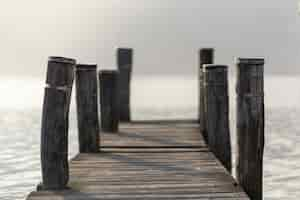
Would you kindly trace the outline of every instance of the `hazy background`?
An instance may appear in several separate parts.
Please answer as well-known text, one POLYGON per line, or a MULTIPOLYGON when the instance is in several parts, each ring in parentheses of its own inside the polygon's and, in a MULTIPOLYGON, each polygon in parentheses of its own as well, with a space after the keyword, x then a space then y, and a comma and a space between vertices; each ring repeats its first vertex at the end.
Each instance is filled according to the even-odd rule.
POLYGON ((216 0, 80 0, 54 0, 50 1, 32 0, 0 0, 1 4, 0 9, 0 53, 1 57, 0 70, 0 76, 11 76, 20 75, 44 77, 47 57, 51 55, 67 56, 77 58, 79 62, 96 62, 103 68, 110 68, 115 67, 115 48, 121 46, 135 48, 135 73, 197 74, 197 50, 201 47, 217 47, 217 63, 232 64, 234 56, 263 56, 267 58, 266 72, 271 73, 287 73, 291 74, 300 72, 299 63, 300 65, 300 18, 297 14, 297 0, 282 1, 264 0, 228 0, 224 1, 216 0))

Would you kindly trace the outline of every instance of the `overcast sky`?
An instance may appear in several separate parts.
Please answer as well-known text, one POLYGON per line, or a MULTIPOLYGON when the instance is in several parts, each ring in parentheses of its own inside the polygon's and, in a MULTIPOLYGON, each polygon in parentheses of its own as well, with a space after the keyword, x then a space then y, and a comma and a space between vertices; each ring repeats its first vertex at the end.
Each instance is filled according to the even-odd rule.
POLYGON ((254 56, 265 57, 267 61, 266 69, 267 73, 289 73, 300 72, 300 17, 297 13, 297 0, 291 0, 228 0, 224 1, 218 0, 65 0, 43 1, 39 0, 1 0, 0 13, 0 51, 1 55, 0 76, 17 75, 44 77, 46 66, 47 57, 51 55, 66 56, 75 58, 80 62, 96 63, 102 68, 115 68, 115 48, 120 46, 135 48, 134 69, 136 73, 192 74, 197 72, 197 50, 202 47, 215 47, 217 63, 232 65, 235 56, 250 57, 254 56))

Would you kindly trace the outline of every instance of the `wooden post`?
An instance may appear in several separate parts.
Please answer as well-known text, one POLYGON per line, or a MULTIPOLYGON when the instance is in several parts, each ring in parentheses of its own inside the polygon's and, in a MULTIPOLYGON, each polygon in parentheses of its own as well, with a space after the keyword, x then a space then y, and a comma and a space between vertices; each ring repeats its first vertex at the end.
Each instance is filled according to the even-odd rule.
POLYGON ((74 77, 74 68, 76 61, 72 59, 60 57, 50 57, 48 61, 47 77, 46 84, 42 117, 41 140, 41 160, 42 176, 43 182, 41 188, 45 190, 60 190, 65 189, 69 179, 68 156, 68 119, 71 93, 74 77))
POLYGON ((214 49, 212 48, 204 48, 199 50, 199 91, 199 110, 198 115, 199 113, 200 130, 204 137, 207 143, 207 138, 206 119, 205 111, 204 98, 204 88, 203 67, 204 64, 213 64, 214 62, 214 49))
POLYGON ((121 48, 117 49, 117 63, 118 69, 120 73, 119 77, 119 81, 120 87, 119 85, 120 93, 120 120, 125 122, 129 122, 131 120, 130 105, 130 86, 132 69, 133 57, 133 50, 128 48, 121 48))
POLYGON ((115 70, 102 70, 99 72, 100 90, 101 122, 101 130, 107 132, 118 132, 119 118, 119 99, 118 80, 119 72, 115 70))
POLYGON ((99 130, 98 107, 98 101, 97 94, 98 90, 97 83, 97 65, 93 64, 88 65, 84 64, 78 64, 76 67, 76 71, 75 75, 76 79, 76 98, 77 108, 79 144, 79 149, 80 153, 95 153, 99 151, 99 130))
POLYGON ((236 86, 237 94, 237 142, 238 146, 237 150, 238 152, 236 173, 238 181, 248 194, 252 200, 263 200, 263 162, 264 140, 264 80, 263 76, 264 72, 264 59, 239 58, 237 61, 237 88, 236 86))
POLYGON ((229 108, 228 85, 228 67, 221 65, 204 65, 205 96, 206 114, 206 125, 208 137, 208 144, 210 148, 225 167, 231 173, 231 148, 229 126, 229 108))

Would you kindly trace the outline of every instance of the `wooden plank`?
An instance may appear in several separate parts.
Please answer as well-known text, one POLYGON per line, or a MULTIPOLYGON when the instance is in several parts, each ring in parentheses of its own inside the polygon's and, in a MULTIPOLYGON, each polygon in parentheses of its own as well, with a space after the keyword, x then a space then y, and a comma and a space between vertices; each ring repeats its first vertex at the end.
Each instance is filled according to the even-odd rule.
POLYGON ((203 195, 185 194, 178 194, 156 195, 152 194, 148 195, 143 194, 141 195, 111 195, 113 194, 105 195, 102 194, 98 195, 94 194, 88 195, 77 192, 73 193, 72 193, 67 196, 62 196, 59 194, 53 194, 51 193, 46 196, 44 193, 44 195, 40 195, 36 193, 32 193, 31 195, 31 199, 34 200, 67 200, 90 200, 88 199, 95 200, 97 199, 102 200, 100 199, 107 200, 140 200, 145 199, 150 200, 181 199, 188 199, 215 200, 227 199, 236 200, 248 200, 248 198, 230 194, 222 193, 217 194, 216 197, 212 197, 208 195, 202 194, 203 195))
POLYGON ((197 123, 192 122, 194 121, 188 121, 182 120, 184 121, 177 120, 173 121, 163 121, 159 120, 157 121, 137 121, 130 123, 124 123, 120 124, 120 127, 123 128, 154 128, 152 127, 159 128, 167 127, 174 128, 183 128, 192 127, 199 128, 200 125, 197 123))
POLYGON ((189 126, 185 127, 175 126, 167 123, 163 125, 145 124, 122 124, 119 133, 111 133, 105 132, 101 133, 101 147, 110 147, 114 146, 121 147, 169 147, 201 147, 206 147, 206 144, 199 130, 199 126, 197 125, 189 126))
POLYGON ((152 124, 158 126, 156 125, 165 124, 173 125, 186 124, 190 124, 200 126, 196 123, 198 123, 198 120, 194 119, 176 119, 174 120, 132 120, 129 124, 133 125, 137 125, 139 124, 143 125, 152 124))
POLYGON ((170 147, 147 147, 149 148, 143 147, 103 147, 101 148, 101 152, 106 153, 110 152, 115 153, 122 153, 120 152, 129 153, 168 153, 175 152, 173 153, 182 152, 199 152, 208 151, 208 148, 204 147, 199 147, 191 146, 189 147, 176 147, 178 148, 170 147))

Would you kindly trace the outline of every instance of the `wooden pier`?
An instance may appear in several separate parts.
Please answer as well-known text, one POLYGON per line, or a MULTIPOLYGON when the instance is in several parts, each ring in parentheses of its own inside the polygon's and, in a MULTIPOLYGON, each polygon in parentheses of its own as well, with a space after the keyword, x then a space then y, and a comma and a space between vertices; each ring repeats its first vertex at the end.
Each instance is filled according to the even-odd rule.
POLYGON ((34 192, 29 195, 28 200, 71 200, 122 199, 134 200, 135 199, 155 199, 159 200, 166 199, 226 199, 245 200, 249 199, 246 194, 217 159, 207 146, 201 134, 199 134, 199 124, 191 121, 171 122, 160 122, 148 122, 128 123, 120 125, 120 131, 118 134, 104 133, 101 142, 101 152, 94 154, 78 154, 70 163, 70 179, 69 184, 70 190, 58 191, 44 191, 34 192))
POLYGON ((42 183, 37 187, 37 191, 30 193, 26 200, 161 200, 167 199, 246 200, 262 200, 262 191, 264 135, 263 59, 238 59, 237 66, 238 70, 237 93, 237 166, 232 167, 232 157, 229 124, 228 66, 211 64, 213 60, 213 49, 205 48, 200 55, 199 87, 201 95, 199 99, 200 110, 199 119, 192 120, 156 121, 132 121, 130 113, 130 82, 132 63, 132 49, 126 49, 118 50, 118 66, 120 70, 101 70, 97 74, 97 66, 93 64, 76 64, 76 60, 62 57, 49 57, 48 64, 41 132, 41 151, 42 183), (74 78, 76 82, 76 100, 78 119, 79 154, 68 162, 68 118, 73 82, 74 78), (237 180, 231 174, 232 168, 236 171, 237 180), (101 121, 98 118, 98 108, 100 108, 101 121), (203 56, 203 52, 208 52, 207 56, 203 56))

